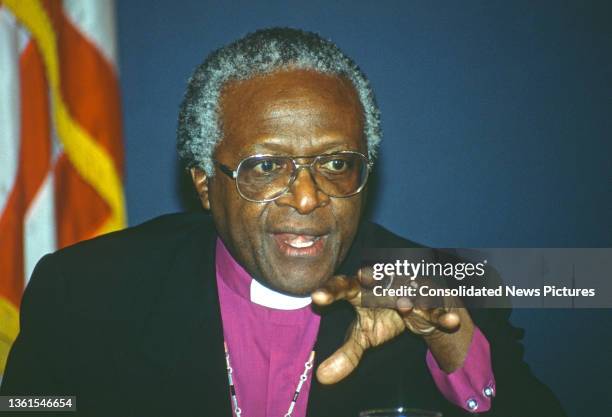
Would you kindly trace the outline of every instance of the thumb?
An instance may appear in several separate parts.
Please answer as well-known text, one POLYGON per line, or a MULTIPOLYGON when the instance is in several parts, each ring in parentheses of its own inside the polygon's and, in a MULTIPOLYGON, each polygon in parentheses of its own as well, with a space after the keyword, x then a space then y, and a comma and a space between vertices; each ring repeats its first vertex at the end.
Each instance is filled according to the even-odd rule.
POLYGON ((320 365, 317 370, 316 375, 320 383, 325 384, 333 384, 338 382, 348 376, 358 365, 366 348, 357 339, 354 331, 346 342, 333 354, 322 363, 320 365))

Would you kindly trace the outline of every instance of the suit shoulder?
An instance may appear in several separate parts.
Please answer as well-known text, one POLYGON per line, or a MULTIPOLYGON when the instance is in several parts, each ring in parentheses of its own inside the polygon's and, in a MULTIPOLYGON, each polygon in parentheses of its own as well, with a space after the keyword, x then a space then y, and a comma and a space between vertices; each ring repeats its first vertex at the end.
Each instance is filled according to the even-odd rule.
POLYGON ((74 244, 45 257, 46 268, 40 269, 42 275, 53 275, 46 278, 40 277, 52 283, 64 282, 75 302, 80 298, 89 302, 94 299, 116 299, 133 297, 141 291, 154 291, 181 253, 191 257, 200 256, 197 249, 204 247, 204 243, 215 237, 213 222, 206 213, 187 213, 161 216, 139 225, 74 244))
POLYGON ((81 263, 85 260, 99 259, 117 257, 121 258, 129 256, 152 254, 161 249, 165 251, 177 244, 187 236, 195 233, 204 234, 214 233, 214 227, 210 218, 207 214, 198 212, 196 213, 184 213, 170 214, 157 217, 141 224, 80 242, 59 250, 52 255, 58 261, 67 261, 81 263))
POLYGON ((174 276, 171 269, 186 258, 191 262, 209 252, 216 235, 212 221, 207 214, 201 212, 167 215, 156 218, 139 225, 75 244, 44 257, 37 265, 25 293, 35 298, 42 288, 45 293, 53 292, 66 310, 89 319, 103 320, 122 319, 137 320, 142 308, 152 302, 165 279, 170 276, 180 285, 181 276, 174 276))

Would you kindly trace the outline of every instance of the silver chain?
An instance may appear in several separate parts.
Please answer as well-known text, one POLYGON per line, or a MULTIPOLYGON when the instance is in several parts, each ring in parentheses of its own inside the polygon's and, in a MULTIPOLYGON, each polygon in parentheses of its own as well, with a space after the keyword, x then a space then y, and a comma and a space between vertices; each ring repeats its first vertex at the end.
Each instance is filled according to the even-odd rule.
MULTIPOLYGON (((315 352, 314 350, 310 353, 308 361, 305 363, 305 367, 303 372, 299 379, 295 392, 287 412, 284 417, 291 417, 302 387, 308 378, 308 372, 313 366, 315 352)), ((224 342, 225 355, 230 392, 236 417, 241 417, 242 411, 239 406, 232 375, 233 375, 233 370, 230 363, 230 358, 227 343, 224 342)))

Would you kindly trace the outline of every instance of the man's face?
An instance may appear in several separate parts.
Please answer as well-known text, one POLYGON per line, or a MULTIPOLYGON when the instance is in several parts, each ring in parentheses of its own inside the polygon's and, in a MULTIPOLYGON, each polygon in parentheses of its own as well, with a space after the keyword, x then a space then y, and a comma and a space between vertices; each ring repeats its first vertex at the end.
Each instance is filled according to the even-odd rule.
MULTIPOLYGON (((251 202, 242 198, 237 191, 234 180, 217 169, 215 175, 206 182, 206 176, 196 170, 193 174, 195 183, 201 193, 203 205, 210 208, 219 234, 233 255, 249 273, 273 289, 295 295, 307 295, 322 284, 331 276, 347 254, 356 232, 362 209, 363 193, 347 198, 331 198, 319 190, 307 169, 300 169, 295 181, 287 192, 274 201, 262 203, 251 202)), ((222 92, 220 115, 223 137, 215 152, 215 159, 234 170, 243 158, 256 154, 299 156, 313 156, 340 151, 350 150, 368 154, 363 132, 362 109, 355 90, 348 80, 303 70, 290 70, 228 83, 222 92)))

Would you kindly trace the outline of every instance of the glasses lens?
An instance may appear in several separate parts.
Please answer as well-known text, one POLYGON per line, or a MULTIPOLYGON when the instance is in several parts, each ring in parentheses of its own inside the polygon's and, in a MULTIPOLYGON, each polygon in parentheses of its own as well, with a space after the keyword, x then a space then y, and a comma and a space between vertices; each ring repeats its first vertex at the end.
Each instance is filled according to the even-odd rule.
POLYGON ((258 201, 262 201, 274 198, 285 192, 290 181, 293 170, 293 163, 291 159, 285 157, 255 156, 245 159, 239 166, 236 179, 239 191, 245 197, 251 200, 258 201))
MULTIPOLYGON (((288 157, 262 156, 253 156, 242 161, 237 170, 237 183, 239 192, 247 199, 255 201, 264 201, 274 199, 287 191, 296 168, 292 159, 288 157)), ((321 191, 332 197, 347 197, 355 194, 361 190, 367 180, 368 172, 367 158, 362 154, 347 152, 342 152, 336 154, 319 156, 312 167, 312 174, 317 185, 321 191)))
POLYGON ((352 195, 358 192, 362 188, 366 181, 368 172, 367 159, 361 154, 347 152, 326 156, 320 157, 314 167, 315 180, 321 191, 333 197, 344 197, 352 195))

